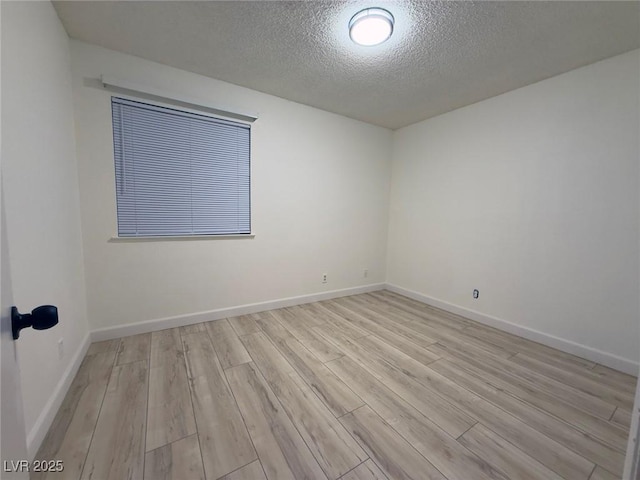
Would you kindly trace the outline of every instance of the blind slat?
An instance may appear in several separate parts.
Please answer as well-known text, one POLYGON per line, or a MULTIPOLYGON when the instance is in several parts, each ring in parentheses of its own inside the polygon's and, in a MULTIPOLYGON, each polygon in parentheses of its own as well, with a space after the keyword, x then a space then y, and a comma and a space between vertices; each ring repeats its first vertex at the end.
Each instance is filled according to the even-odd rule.
POLYGON ((238 234, 250 233, 250 129, 247 125, 134 101, 112 97, 112 108, 119 236, 172 236, 238 234))

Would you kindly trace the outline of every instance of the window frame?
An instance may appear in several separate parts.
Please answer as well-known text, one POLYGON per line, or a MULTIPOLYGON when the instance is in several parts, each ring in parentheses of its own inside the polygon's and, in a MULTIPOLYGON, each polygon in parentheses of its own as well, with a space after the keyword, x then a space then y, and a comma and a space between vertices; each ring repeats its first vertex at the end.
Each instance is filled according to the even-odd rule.
POLYGON ((110 137, 111 153, 111 170, 113 181, 113 202, 115 206, 115 234, 108 239, 109 242, 120 243, 171 241, 181 241, 250 239, 256 238, 253 228, 253 130, 252 126, 253 122, 232 117, 225 117, 224 115, 211 113, 205 105, 202 110, 191 106, 186 106, 180 101, 162 97, 150 99, 146 95, 138 96, 122 92, 110 92, 107 98, 111 133, 110 137), (202 234, 134 235, 120 235, 118 221, 118 191, 116 169, 115 134, 113 111, 113 99, 121 99, 148 105, 156 107, 208 118, 226 123, 234 123, 246 126, 249 132, 248 150, 249 156, 249 186, 248 190, 249 216, 249 233, 202 234))

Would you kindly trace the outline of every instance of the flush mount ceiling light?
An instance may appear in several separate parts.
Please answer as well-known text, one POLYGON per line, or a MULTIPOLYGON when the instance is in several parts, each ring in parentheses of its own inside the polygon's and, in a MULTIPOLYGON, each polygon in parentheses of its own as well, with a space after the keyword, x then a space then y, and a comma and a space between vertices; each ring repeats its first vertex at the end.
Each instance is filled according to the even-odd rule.
POLYGON ((374 46, 385 42, 391 35, 393 31, 394 21, 393 15, 388 11, 381 8, 369 8, 360 11, 353 16, 349 23, 349 30, 350 38, 357 44, 364 46, 374 46))

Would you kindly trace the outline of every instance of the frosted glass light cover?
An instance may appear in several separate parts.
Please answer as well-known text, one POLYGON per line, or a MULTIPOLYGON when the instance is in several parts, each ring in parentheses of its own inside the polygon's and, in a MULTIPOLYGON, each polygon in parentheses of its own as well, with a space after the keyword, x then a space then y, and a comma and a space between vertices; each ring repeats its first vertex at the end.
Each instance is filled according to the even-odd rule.
POLYGON ((351 19, 349 23, 349 28, 350 38, 356 43, 363 46, 374 46, 385 42, 391 35, 393 31, 394 19, 393 15, 389 12, 380 8, 369 8, 361 11, 355 14, 351 19))

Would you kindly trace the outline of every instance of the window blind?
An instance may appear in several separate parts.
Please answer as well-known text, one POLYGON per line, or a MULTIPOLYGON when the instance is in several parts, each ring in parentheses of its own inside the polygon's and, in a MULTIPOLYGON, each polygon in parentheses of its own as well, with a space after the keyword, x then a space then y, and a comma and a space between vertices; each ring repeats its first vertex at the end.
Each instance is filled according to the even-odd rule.
POLYGON ((120 98, 112 97, 112 109, 118 228, 118 235, 126 237, 147 236, 169 236, 251 234, 250 219, 250 129, 248 125, 120 98))

